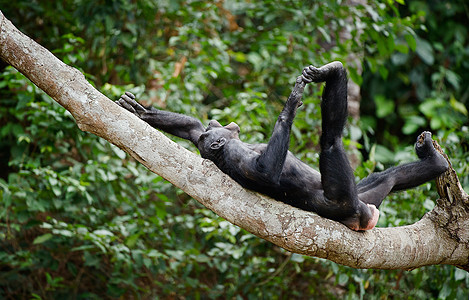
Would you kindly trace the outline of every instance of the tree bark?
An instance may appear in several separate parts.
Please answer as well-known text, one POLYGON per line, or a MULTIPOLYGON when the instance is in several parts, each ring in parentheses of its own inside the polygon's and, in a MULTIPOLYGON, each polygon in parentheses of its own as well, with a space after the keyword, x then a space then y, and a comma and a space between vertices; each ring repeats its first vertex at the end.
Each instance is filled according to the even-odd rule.
POLYGON ((258 236, 292 252, 328 259, 354 268, 409 269, 435 264, 452 264, 468 270, 469 242, 468 196, 462 189, 452 167, 437 180, 441 199, 433 211, 428 213, 418 222, 412 225, 394 228, 378 228, 364 232, 354 232, 341 224, 321 217, 313 213, 297 209, 259 194, 244 189, 229 177, 218 170, 214 164, 181 147, 126 110, 121 108, 94 88, 77 69, 67 66, 47 50, 20 32, 0 11, 0 57, 23 74, 61 105, 71 112, 80 129, 97 135, 118 146, 147 167, 187 193, 220 216, 258 236))

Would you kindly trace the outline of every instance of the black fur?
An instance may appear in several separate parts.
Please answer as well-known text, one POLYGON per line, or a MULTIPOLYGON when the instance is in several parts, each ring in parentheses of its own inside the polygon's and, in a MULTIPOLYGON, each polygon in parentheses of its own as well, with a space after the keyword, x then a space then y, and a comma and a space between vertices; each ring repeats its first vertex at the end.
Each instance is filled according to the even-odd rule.
POLYGON ((273 198, 304 210, 313 211, 322 216, 341 222, 355 230, 370 229, 369 223, 374 212, 367 203, 379 207, 384 198, 391 192, 415 187, 438 176, 448 168, 447 162, 433 147, 430 133, 425 132, 420 135, 416 144, 416 151, 421 160, 388 169, 382 172, 372 174, 355 185, 354 176, 342 144, 342 133, 347 117, 347 74, 340 62, 334 62, 319 68, 311 66, 304 68, 302 75, 297 78, 295 85, 276 123, 268 144, 246 144, 238 139, 239 127, 234 122, 223 127, 216 121, 211 121, 206 129, 198 119, 182 115, 141 106, 132 94, 127 92, 116 103, 134 113, 152 126, 182 138, 192 141, 198 148, 203 158, 212 160, 220 170, 227 174, 244 187, 267 195, 273 198), (322 128, 320 162, 320 173, 297 159, 288 149, 291 128, 298 107, 302 104, 301 99, 306 83, 326 81, 321 105, 322 111, 322 128))

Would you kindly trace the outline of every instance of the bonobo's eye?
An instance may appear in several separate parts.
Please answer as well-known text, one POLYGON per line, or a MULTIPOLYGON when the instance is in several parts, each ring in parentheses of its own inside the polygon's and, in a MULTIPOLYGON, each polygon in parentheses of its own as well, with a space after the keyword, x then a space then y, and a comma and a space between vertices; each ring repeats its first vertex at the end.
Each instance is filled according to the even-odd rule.
POLYGON ((204 133, 199 136, 199 141, 204 141, 208 135, 207 133, 204 133))

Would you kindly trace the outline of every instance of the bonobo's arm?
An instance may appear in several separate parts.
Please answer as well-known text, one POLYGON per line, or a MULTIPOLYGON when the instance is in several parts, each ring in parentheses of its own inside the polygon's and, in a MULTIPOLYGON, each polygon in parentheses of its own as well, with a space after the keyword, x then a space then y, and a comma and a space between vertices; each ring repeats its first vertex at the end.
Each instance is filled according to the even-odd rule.
POLYGON ((275 184, 279 183, 280 178, 287 154, 289 145, 291 128, 298 107, 302 105, 301 99, 306 83, 304 76, 299 76, 296 81, 295 85, 276 123, 271 137, 265 151, 260 156, 257 161, 257 170, 264 175, 275 184))
POLYGON ((116 101, 117 104, 123 107, 136 115, 153 127, 159 129, 176 136, 190 141, 197 146, 197 142, 200 136, 205 130, 205 129, 201 122, 195 118, 176 113, 159 110, 152 107, 146 108, 137 102, 134 95, 131 92, 127 92, 116 101))

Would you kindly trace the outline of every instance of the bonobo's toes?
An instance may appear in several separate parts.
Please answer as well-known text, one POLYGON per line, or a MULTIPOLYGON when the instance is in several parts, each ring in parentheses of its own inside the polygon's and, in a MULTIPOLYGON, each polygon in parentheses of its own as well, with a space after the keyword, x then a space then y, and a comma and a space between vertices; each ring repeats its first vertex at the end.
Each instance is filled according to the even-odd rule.
POLYGON ((322 81, 320 78, 321 73, 319 69, 311 65, 304 68, 302 74, 302 78, 305 83, 318 82, 322 81))
POLYGON ((432 135, 429 131, 423 131, 417 138, 416 144, 415 145, 415 149, 417 154, 420 159, 427 157, 433 156, 437 153, 433 146, 432 135))
POLYGON ((307 68, 305 68, 302 73, 301 77, 302 79, 305 83, 309 83, 313 82, 313 81, 312 77, 307 74, 305 70, 307 68))

